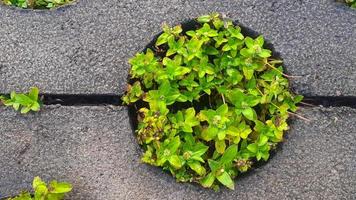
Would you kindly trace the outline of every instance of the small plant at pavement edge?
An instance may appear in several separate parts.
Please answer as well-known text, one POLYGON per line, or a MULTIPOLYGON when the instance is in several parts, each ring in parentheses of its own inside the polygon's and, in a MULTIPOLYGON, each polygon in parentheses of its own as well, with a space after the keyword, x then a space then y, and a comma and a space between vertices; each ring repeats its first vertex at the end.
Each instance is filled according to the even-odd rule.
POLYGON ((345 1, 350 7, 355 8, 356 8, 356 0, 345 0, 345 1))
POLYGON ((168 170, 179 182, 196 182, 205 187, 218 189, 219 183, 234 190, 234 177, 250 169, 252 164, 257 161, 268 160, 271 150, 275 149, 277 143, 282 142, 284 132, 288 129, 287 120, 290 114, 297 110, 296 104, 302 100, 302 96, 292 94, 289 90, 289 82, 284 73, 281 65, 282 61, 271 58, 271 51, 264 48, 264 37, 253 38, 243 35, 239 26, 235 26, 231 21, 223 19, 217 13, 197 18, 194 30, 184 31, 180 25, 173 27, 163 25, 163 33, 156 39, 154 48, 148 48, 145 52, 136 54, 129 62, 132 67, 130 73, 130 83, 126 94, 122 98, 125 104, 132 105, 137 108, 138 126, 136 132, 138 140, 145 150, 141 161, 168 170))
POLYGON ((17 93, 13 91, 10 95, 9 97, 5 96, 4 95, 0 96, 0 102, 6 106, 12 106, 17 112, 19 109, 22 114, 25 114, 31 111, 39 111, 41 106, 41 103, 39 99, 39 89, 35 87, 32 87, 29 92, 28 94, 17 93))
POLYGON ((61 200, 64 198, 65 194, 70 192, 72 189, 72 185, 68 183, 64 182, 51 181, 49 185, 49 186, 38 177, 35 177, 32 185, 34 192, 32 196, 29 192, 23 192, 16 197, 12 198, 8 198, 7 200, 61 200))
POLYGON ((18 7, 26 9, 26 8, 37 9, 49 9, 53 8, 66 4, 73 2, 73 0, 1 0, 5 3, 4 4, 18 7))

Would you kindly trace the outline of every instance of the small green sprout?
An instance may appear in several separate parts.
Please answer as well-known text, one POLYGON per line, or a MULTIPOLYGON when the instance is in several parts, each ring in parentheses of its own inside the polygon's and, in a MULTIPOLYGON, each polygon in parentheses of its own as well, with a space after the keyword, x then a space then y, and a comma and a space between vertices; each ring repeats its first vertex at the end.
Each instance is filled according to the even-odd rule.
POLYGON ((32 87, 29 92, 28 94, 17 93, 13 91, 12 93, 11 91, 10 97, 4 96, 5 95, 0 96, 0 102, 6 106, 12 106, 17 112, 19 109, 22 114, 25 114, 31 111, 39 111, 41 106, 41 103, 39 97, 39 89, 36 87, 32 87))
POLYGON ((68 183, 64 182, 51 181, 48 188, 46 183, 42 181, 40 177, 35 177, 33 181, 32 185, 34 192, 32 196, 31 193, 27 192, 23 192, 16 197, 12 198, 8 198, 7 200, 60 200, 64 199, 65 194, 70 192, 72 189, 72 185, 68 183))
POLYGON ((164 24, 163 32, 156 41, 154 46, 130 59, 131 69, 130 73, 131 79, 126 93, 122 99, 126 105, 134 105, 138 113, 138 126, 136 132, 138 140, 145 150, 142 161, 152 165, 161 167, 170 172, 179 182, 195 182, 200 184, 204 187, 216 189, 221 185, 234 190, 234 178, 250 169, 255 162, 269 159, 270 151, 275 148, 276 144, 283 141, 283 134, 288 129, 287 118, 297 110, 296 104, 302 100, 302 96, 296 95, 289 91, 289 76, 283 73, 282 61, 272 58, 272 52, 265 47, 265 39, 261 36, 254 38, 242 34, 240 27, 214 13, 210 15, 205 15, 198 18, 196 29, 192 30, 182 30, 180 25, 171 28, 164 24))

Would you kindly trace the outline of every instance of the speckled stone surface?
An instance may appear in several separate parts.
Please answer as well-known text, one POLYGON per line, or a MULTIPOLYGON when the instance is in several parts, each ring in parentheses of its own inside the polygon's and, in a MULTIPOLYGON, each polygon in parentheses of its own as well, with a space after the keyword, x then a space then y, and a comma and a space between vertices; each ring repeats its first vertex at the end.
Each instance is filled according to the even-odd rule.
POLYGON ((0 5, 0 93, 7 93, 12 90, 25 91, 31 86, 37 86, 46 93, 91 94, 122 94, 125 88, 129 66, 126 61, 137 52, 142 50, 160 30, 161 24, 165 22, 176 24, 213 11, 220 12, 265 36, 274 46, 276 51, 280 53, 285 62, 288 74, 303 76, 292 81, 292 86, 297 92, 308 95, 356 95, 356 72, 355 68, 356 58, 356 12, 333 0, 240 0, 236 1, 228 0, 172 0, 168 1, 154 0, 122 0, 118 1, 96 0, 79 0, 77 4, 51 11, 25 11, 0 5))
POLYGON ((127 109, 122 107, 66 107, 52 106, 46 107, 39 113, 23 116, 7 109, 0 108, 0 189, 0 197, 10 195, 30 186, 32 178, 38 174, 46 180, 53 179, 71 181, 75 187, 68 199, 79 200, 163 199, 205 199, 321 199, 356 199, 356 110, 348 108, 320 108, 302 109, 300 114, 312 120, 310 123, 296 119, 291 120, 291 130, 287 134, 287 138, 282 147, 269 162, 245 176, 236 180, 236 188, 234 192, 223 188, 219 193, 204 189, 196 185, 176 183, 171 176, 163 172, 158 168, 139 163, 141 151, 137 144, 127 116, 127 109))

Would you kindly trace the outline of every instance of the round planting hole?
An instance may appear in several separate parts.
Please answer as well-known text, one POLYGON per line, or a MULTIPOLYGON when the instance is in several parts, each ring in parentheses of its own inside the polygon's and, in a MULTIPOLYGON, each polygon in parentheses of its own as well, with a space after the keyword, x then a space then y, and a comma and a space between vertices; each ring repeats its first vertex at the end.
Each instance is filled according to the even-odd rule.
POLYGON ((356 0, 337 0, 335 1, 340 2, 346 4, 350 7, 356 9, 356 0))
POLYGON ((288 75, 283 73, 282 63, 265 43, 264 38, 249 30, 236 25, 231 21, 220 17, 218 13, 205 15, 184 24, 173 27, 163 25, 163 32, 141 53, 137 53, 129 62, 131 66, 128 89, 122 99, 130 108, 130 114, 138 141, 145 151, 142 157, 143 162, 160 167, 169 172, 180 182, 195 182, 207 188, 219 189, 220 184, 234 190, 234 183, 233 179, 250 170, 254 164, 266 161, 270 158, 271 153, 276 149, 278 143, 282 142, 284 133, 288 128, 287 120, 290 114, 297 111, 296 104, 302 100, 302 96, 293 94, 289 89, 288 75))
POLYGON ((18 7, 24 9, 51 9, 56 8, 69 4, 73 3, 76 0, 0 0, 3 4, 10 6, 13 6, 18 7))

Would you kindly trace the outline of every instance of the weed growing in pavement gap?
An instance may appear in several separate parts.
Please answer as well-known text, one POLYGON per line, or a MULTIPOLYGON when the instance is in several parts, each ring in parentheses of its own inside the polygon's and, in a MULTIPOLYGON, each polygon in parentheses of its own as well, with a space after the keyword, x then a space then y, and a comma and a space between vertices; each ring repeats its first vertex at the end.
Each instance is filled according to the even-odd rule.
POLYGON ((341 2, 346 4, 352 8, 356 8, 356 0, 336 0, 337 2, 341 2))
POLYGON ((355 8, 356 8, 356 0, 345 0, 345 1, 350 7, 355 8))
POLYGON ((297 110, 296 104, 302 100, 302 96, 292 94, 289 90, 288 76, 283 73, 282 61, 271 58, 272 52, 264 47, 265 39, 261 36, 254 38, 243 35, 239 26, 235 26, 232 21, 223 19, 217 13, 197 17, 197 26, 195 30, 183 31, 180 25, 173 27, 163 25, 163 32, 155 42, 155 47, 142 53, 138 53, 131 59, 130 84, 122 99, 125 104, 135 106, 138 111, 138 126, 136 132, 138 140, 145 150, 142 161, 152 165, 161 167, 170 172, 179 182, 195 182, 200 184, 204 187, 218 189, 220 184, 234 190, 234 177, 250 169, 253 163, 262 160, 268 160, 270 153, 283 138, 284 131, 288 130, 287 120, 290 114, 297 110))
POLYGON ((29 92, 28 94, 17 93, 13 91, 8 98, 8 96, 1 95, 0 98, 0 103, 4 104, 5 106, 12 107, 17 111, 20 110, 21 114, 25 114, 31 111, 39 111, 42 104, 39 98, 39 89, 36 87, 32 87, 29 92))
POLYGON ((62 200, 65 196, 65 194, 70 192, 72 190, 72 186, 70 183, 64 182, 51 181, 48 188, 46 183, 42 181, 40 177, 35 177, 32 184, 33 190, 33 196, 31 193, 27 192, 23 192, 17 196, 13 198, 9 198, 6 200, 62 200))
POLYGON ((73 0, 1 0, 7 5, 19 7, 25 9, 29 8, 32 9, 49 9, 53 8, 66 4, 73 2, 73 0))

